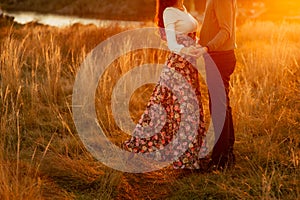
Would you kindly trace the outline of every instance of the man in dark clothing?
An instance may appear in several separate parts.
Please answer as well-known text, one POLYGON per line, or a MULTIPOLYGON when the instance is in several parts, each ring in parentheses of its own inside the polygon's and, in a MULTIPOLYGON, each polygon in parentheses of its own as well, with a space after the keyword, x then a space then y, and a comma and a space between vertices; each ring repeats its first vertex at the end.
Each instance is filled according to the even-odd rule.
MULTIPOLYGON (((234 50, 236 47, 235 38, 236 16, 237 5, 236 0, 207 0, 205 14, 200 34, 200 39, 199 43, 208 54, 204 54, 205 64, 206 62, 207 80, 213 81, 217 78, 213 76, 213 73, 208 73, 211 69, 211 64, 209 64, 209 60, 213 60, 221 76, 225 88, 226 102, 222 102, 221 98, 217 98, 218 104, 226 105, 226 111, 224 125, 221 129, 221 133, 214 133, 220 135, 214 146, 211 159, 209 166, 214 168, 221 169, 235 165, 235 157, 233 151, 235 137, 232 117, 232 113, 230 105, 229 96, 230 84, 229 86, 230 77, 234 70, 236 65, 236 59, 234 50)), ((212 115, 214 126, 217 124, 216 119, 212 115)))

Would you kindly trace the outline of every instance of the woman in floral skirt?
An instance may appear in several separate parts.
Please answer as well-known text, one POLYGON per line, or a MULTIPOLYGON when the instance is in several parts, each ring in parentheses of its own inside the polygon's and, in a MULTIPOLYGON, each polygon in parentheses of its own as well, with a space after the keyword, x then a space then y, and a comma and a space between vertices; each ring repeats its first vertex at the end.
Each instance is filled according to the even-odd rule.
POLYGON ((180 144, 173 144, 169 152, 160 155, 159 160, 172 160, 174 169, 199 169, 201 165, 201 158, 205 157, 207 153, 207 149, 204 140, 206 132, 205 127, 203 110, 201 102, 201 95, 197 69, 194 67, 196 58, 204 53, 204 49, 196 45, 196 32, 198 24, 196 20, 187 11, 183 4, 183 0, 157 0, 157 11, 156 15, 157 23, 160 28, 161 37, 166 41, 171 52, 167 60, 165 67, 162 71, 159 82, 155 87, 145 111, 135 129, 131 138, 124 143, 124 148, 129 151, 135 153, 149 153, 161 150, 171 143, 176 135, 180 140, 180 144), (172 89, 173 89, 182 95, 182 99, 194 99, 193 102, 198 102, 189 104, 185 107, 199 111, 198 115, 188 116, 192 122, 197 122, 195 131, 193 133, 192 124, 182 122, 183 113, 182 108, 182 102, 172 89), (192 89, 192 94, 185 92, 183 85, 173 85, 171 89, 163 84, 178 79, 183 77, 192 89), (159 126, 163 127, 155 133, 146 133, 146 128, 151 126, 159 126), (155 105, 159 105, 164 108, 165 113, 158 111, 153 113, 153 109, 150 108, 155 105), (154 125, 152 119, 157 119, 154 125), (178 134, 179 129, 182 131, 178 134), (193 107, 195 104, 197 108, 193 107))

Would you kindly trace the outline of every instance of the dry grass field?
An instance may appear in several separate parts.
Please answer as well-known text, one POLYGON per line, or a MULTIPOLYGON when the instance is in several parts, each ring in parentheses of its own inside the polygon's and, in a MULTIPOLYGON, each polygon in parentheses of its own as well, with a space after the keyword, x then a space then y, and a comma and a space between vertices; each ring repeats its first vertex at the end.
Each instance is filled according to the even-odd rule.
MULTIPOLYGON (((169 168, 154 172, 142 174, 129 174, 110 169, 93 158, 80 141, 72 117, 72 94, 75 77, 82 61, 93 48, 108 37, 124 30, 119 27, 99 28, 92 26, 84 26, 76 25, 62 29, 32 24, 23 26, 1 23, 0 32, 0 162, 0 200, 67 199, 212 199, 300 199, 300 84, 300 24, 291 22, 250 21, 238 27, 237 38, 238 47, 237 52, 238 64, 232 79, 232 90, 231 95, 236 133, 235 151, 237 156, 237 166, 233 169, 217 172, 199 174, 195 173, 186 176, 169 168)), ((121 58, 115 62, 107 73, 115 73, 115 78, 122 75, 119 69, 133 62, 140 64, 148 60, 163 63, 166 55, 157 53, 143 54, 136 52, 129 56, 121 58)), ((111 139, 119 143, 123 138, 122 134, 112 132, 111 139)), ((151 86, 139 90, 147 97, 151 92, 151 86)), ((107 90, 114 80, 106 79, 107 90)), ((103 120, 104 126, 110 127, 112 122, 103 120)), ((102 112, 111 115, 109 110, 99 110, 98 114, 102 112)), ((135 99, 132 106, 142 106, 135 99)), ((136 99, 140 97, 136 92, 136 99)))

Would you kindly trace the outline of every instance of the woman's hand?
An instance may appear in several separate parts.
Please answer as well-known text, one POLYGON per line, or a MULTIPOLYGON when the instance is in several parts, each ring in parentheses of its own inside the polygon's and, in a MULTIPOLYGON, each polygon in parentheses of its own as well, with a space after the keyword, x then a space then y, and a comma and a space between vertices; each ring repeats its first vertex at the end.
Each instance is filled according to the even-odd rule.
POLYGON ((207 46, 203 47, 199 44, 196 44, 196 47, 201 49, 200 52, 201 50, 201 55, 200 56, 206 53, 208 53, 209 50, 207 46))
POLYGON ((196 57, 198 56, 200 52, 199 50, 200 49, 194 46, 190 46, 188 47, 183 47, 180 52, 185 55, 196 57))
POLYGON ((185 55, 196 57, 199 57, 206 53, 207 53, 208 50, 207 47, 195 46, 190 46, 188 47, 183 47, 180 52, 185 55))

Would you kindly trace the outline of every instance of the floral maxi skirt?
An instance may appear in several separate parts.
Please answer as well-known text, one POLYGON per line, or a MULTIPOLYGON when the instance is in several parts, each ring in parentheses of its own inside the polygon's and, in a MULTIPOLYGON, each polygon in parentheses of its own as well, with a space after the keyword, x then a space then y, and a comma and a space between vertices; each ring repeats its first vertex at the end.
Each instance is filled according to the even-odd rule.
POLYGON ((185 168, 190 169, 199 169, 201 165, 201 158, 205 157, 207 153, 207 149, 205 139, 206 130, 205 129, 203 108, 202 108, 200 87, 197 69, 185 58, 172 52, 169 56, 165 66, 162 71, 159 82, 155 87, 145 110, 134 130, 131 138, 124 142, 124 148, 128 151, 135 153, 149 153, 163 149, 176 137, 180 138, 180 143, 178 144, 172 145, 172 150, 159 156, 161 160, 172 160, 173 166, 176 169, 181 169, 185 168), (190 118, 191 123, 183 122, 183 111, 180 99, 188 99, 193 97, 197 103, 189 106, 189 102, 184 102, 186 108, 196 109, 191 106, 196 105, 197 107, 197 115, 189 116, 184 116, 190 118), (161 83, 165 82, 169 83, 171 79, 182 79, 184 78, 193 92, 185 92, 183 85, 172 84, 172 90, 161 83), (165 109, 164 113, 158 109, 153 111, 153 108, 156 104, 165 109), (154 132, 151 133, 146 131, 146 127, 156 127, 154 132), (193 121, 198 123, 194 125, 195 129, 193 130, 192 125, 193 121), (176 95, 173 91, 179 91, 176 95), (196 121, 193 117, 197 117, 196 121), (178 95, 182 96, 179 99, 178 95))

